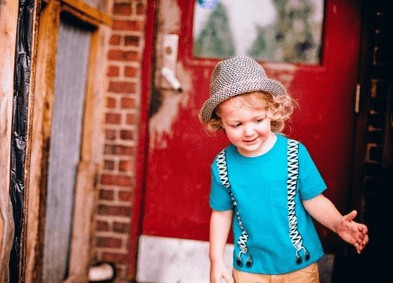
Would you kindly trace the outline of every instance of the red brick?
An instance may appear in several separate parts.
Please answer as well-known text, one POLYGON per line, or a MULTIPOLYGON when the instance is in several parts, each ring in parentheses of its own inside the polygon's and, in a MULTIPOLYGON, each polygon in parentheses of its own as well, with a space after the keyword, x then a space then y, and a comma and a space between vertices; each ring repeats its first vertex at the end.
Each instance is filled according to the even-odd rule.
POLYGON ((113 224, 113 231, 119 233, 123 233, 125 234, 129 233, 129 225, 128 223, 124 223, 116 222, 116 220, 113 224))
POLYGON ((122 240, 117 238, 111 237, 97 237, 96 239, 96 243, 98 247, 118 248, 121 248, 122 246, 122 240))
POLYGON ((121 41, 121 36, 119 35, 112 35, 109 41, 110 45, 120 45, 121 41))
POLYGON ((105 123, 110 124, 120 124, 121 120, 121 115, 119 114, 111 113, 107 113, 105 116, 105 123))
POLYGON ((107 70, 107 76, 110 77, 118 77, 120 72, 119 71, 119 67, 117 66, 112 66, 114 65, 110 66, 109 66, 107 70))
POLYGON ((132 9, 131 4, 123 3, 115 3, 113 6, 113 15, 131 15, 132 13, 132 9))
POLYGON ((112 24, 112 29, 115 30, 120 30, 124 31, 124 30, 128 31, 132 30, 133 31, 142 31, 143 27, 142 22, 138 21, 128 20, 114 20, 112 24))
POLYGON ((107 170, 113 170, 115 167, 115 162, 112 160, 104 160, 104 169, 107 170))
POLYGON ((109 86, 109 90, 110 92, 119 93, 135 93, 136 89, 136 84, 133 82, 111 82, 109 86))
POLYGON ((111 190, 100 190, 99 193, 99 199, 102 200, 114 200, 114 192, 111 190))
POLYGON ((131 97, 125 97, 120 100, 120 106, 122 109, 127 108, 135 108, 135 99, 131 97))
POLYGON ((123 140, 133 140, 134 138, 134 131, 126 130, 121 130, 120 133, 120 138, 123 140))
POLYGON ((134 51, 127 51, 116 49, 112 49, 108 51, 108 59, 112 60, 125 62, 126 61, 137 61, 139 57, 139 53, 134 51))
POLYGON ((116 138, 116 130, 110 129, 106 129, 105 132, 105 139, 108 140, 115 140, 116 138))
POLYGON ((118 197, 120 201, 131 201, 132 199, 132 193, 130 192, 123 191, 119 191, 118 193, 118 197))
POLYGON ((144 15, 145 13, 145 7, 143 3, 139 2, 138 4, 137 2, 136 9, 136 14, 139 15, 144 15))
POLYGON ((124 206, 119 206, 111 205, 113 206, 106 205, 102 205, 102 204, 98 206, 98 211, 96 212, 100 215, 115 216, 126 216, 130 217, 130 211, 131 211, 130 207, 124 206))
POLYGON ((104 150, 105 154, 114 155, 126 155, 131 156, 135 154, 135 149, 134 147, 119 145, 106 145, 104 150))
POLYGON ((130 187, 132 184, 132 178, 128 176, 123 176, 106 174, 102 174, 100 179, 100 183, 104 185, 116 185, 130 187))
POLYGON ((116 100, 115 98, 107 97, 106 100, 106 107, 111 109, 116 108, 116 100))
POLYGON ((138 68, 134 67, 125 67, 124 74, 127 77, 136 77, 138 73, 138 68))
POLYGON ((135 47, 139 46, 140 41, 140 37, 136 36, 125 36, 125 43, 124 41, 125 46, 137 46, 135 47))
POLYGON ((134 162, 130 160, 121 160, 119 163, 119 171, 124 172, 129 171, 127 172, 132 172, 134 169, 134 162))
POLYGON ((98 221, 100 220, 96 221, 96 229, 97 231, 101 231, 104 232, 109 231, 109 226, 108 222, 104 221, 98 221))
POLYGON ((132 114, 127 114, 126 117, 126 123, 129 125, 134 125, 136 122, 136 118, 135 114, 131 113, 132 114))

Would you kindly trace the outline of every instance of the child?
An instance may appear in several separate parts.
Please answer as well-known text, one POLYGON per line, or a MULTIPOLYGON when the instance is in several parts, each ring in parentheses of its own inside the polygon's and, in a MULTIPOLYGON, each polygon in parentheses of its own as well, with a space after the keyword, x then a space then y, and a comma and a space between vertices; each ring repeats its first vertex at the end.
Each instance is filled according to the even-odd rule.
POLYGON ((284 127, 284 123, 292 114, 295 102, 287 93, 283 85, 277 81, 269 79, 260 65, 252 59, 245 56, 238 56, 219 62, 212 73, 210 86, 211 96, 203 105, 200 112, 201 122, 211 131, 223 130, 232 144, 220 153, 212 164, 210 203, 212 210, 210 225, 210 283, 219 283, 222 278, 228 283, 271 282, 272 278, 281 282, 319 282, 317 261, 323 256, 323 249, 312 220, 313 218, 336 233, 345 241, 353 245, 359 254, 368 242, 367 227, 354 221, 357 212, 353 211, 343 217, 331 202, 322 194, 326 186, 305 146, 280 134, 284 127), (223 253, 232 224, 234 239, 233 278, 224 264, 223 253))

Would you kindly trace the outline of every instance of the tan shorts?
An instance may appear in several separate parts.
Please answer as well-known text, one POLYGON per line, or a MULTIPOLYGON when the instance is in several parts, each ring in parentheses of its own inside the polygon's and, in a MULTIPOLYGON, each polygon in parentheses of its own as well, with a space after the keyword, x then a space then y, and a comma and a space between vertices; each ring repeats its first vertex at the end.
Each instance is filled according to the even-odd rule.
POLYGON ((277 275, 272 275, 258 274, 248 273, 240 271, 233 269, 233 275, 236 283, 289 283, 287 282, 294 283, 319 283, 319 277, 318 266, 316 262, 304 268, 293 272, 277 275))

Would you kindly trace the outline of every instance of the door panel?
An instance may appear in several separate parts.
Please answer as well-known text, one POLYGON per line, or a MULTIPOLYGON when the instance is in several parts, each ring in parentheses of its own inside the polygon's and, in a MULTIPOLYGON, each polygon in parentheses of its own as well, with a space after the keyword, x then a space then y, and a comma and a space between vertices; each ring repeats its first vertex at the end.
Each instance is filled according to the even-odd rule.
POLYGON ((43 282, 61 282, 68 273, 68 260, 72 230, 72 218, 74 206, 74 191, 77 169, 80 158, 80 150, 82 139, 82 129, 85 100, 87 71, 92 32, 70 23, 65 14, 61 18, 57 53, 54 107, 49 158, 45 237, 43 263, 43 282))
MULTIPOLYGON (((155 47, 155 64, 154 82, 151 100, 149 127, 149 143, 142 227, 142 234, 183 239, 208 240, 209 215, 208 198, 210 187, 210 165, 214 157, 228 142, 222 132, 210 138, 203 129, 198 119, 198 112, 202 104, 209 96, 209 83, 210 75, 215 65, 221 58, 193 57, 193 19, 194 5, 193 1, 183 1, 163 0, 158 4, 157 27, 157 39, 155 47), (161 69, 168 63, 163 59, 168 54, 175 55, 176 62, 172 70, 181 85, 182 92, 174 90, 161 74, 161 69), (165 35, 178 35, 178 51, 163 47, 165 35)), ((326 194, 338 207, 342 212, 346 211, 350 176, 350 167, 354 114, 354 93, 356 82, 360 32, 360 16, 358 0, 347 1, 331 0, 325 3, 323 36, 321 43, 321 55, 319 63, 307 64, 296 62, 282 62, 259 59, 269 76, 282 82, 300 105, 285 133, 303 142, 309 149, 329 188, 326 194)), ((336 244, 327 229, 319 227, 321 236, 327 247, 334 250, 336 244)))

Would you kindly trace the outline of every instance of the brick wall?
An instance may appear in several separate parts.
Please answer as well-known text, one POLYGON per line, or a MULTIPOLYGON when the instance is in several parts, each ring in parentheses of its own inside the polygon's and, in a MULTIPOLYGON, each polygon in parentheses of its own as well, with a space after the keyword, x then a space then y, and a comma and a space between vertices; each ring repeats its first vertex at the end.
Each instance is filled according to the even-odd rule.
POLYGON ((113 23, 107 56, 108 63, 107 72, 108 81, 104 119, 105 142, 104 149, 104 162, 99 176, 98 191, 98 204, 95 219, 94 244, 94 261, 107 261, 116 263, 117 273, 116 282, 127 282, 128 267, 130 263, 129 248, 130 242, 129 238, 130 230, 133 192, 135 184, 135 166, 137 141, 140 94, 141 59, 142 60, 144 28, 147 0, 114 0, 113 7, 113 23))

